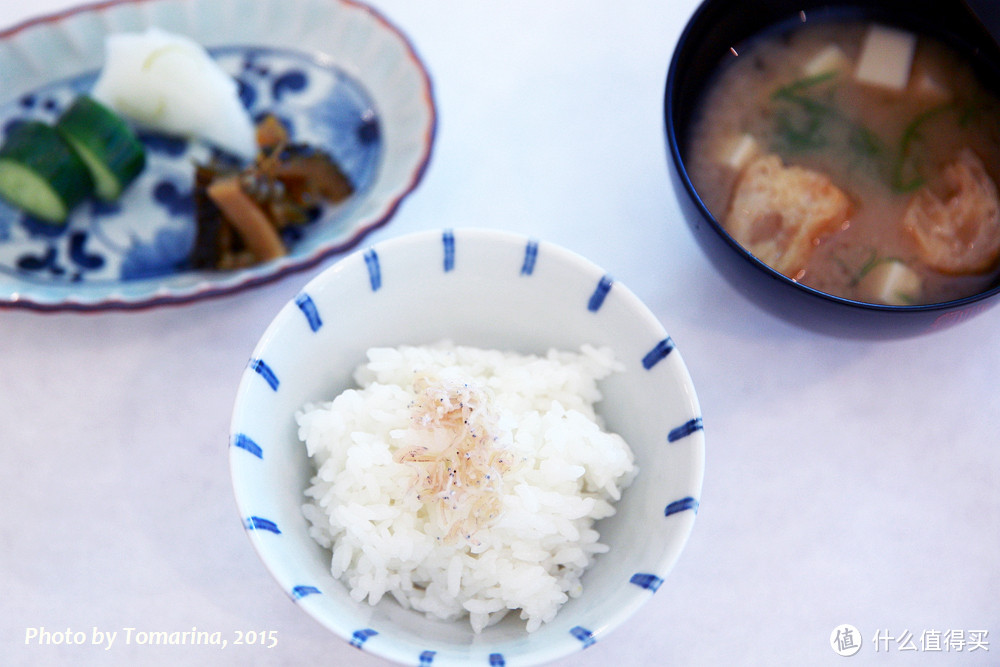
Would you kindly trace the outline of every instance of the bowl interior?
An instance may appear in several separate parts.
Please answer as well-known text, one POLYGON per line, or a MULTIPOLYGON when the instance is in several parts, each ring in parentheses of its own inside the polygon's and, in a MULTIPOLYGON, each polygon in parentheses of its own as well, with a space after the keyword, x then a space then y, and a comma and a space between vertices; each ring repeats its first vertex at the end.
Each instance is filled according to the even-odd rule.
MULTIPOLYGON (((694 13, 679 39, 669 68, 664 103, 668 149, 687 214, 698 219, 690 224, 696 227, 708 227, 730 251, 712 256, 715 262, 736 260, 767 279, 754 284, 780 284, 811 297, 810 302, 831 302, 857 309, 888 312, 921 311, 964 305, 1000 292, 1000 276, 982 293, 941 304, 902 306, 858 302, 817 290, 789 278, 758 260, 733 238, 707 208, 690 179, 685 164, 689 149, 691 127, 697 117, 699 103, 713 81, 721 63, 730 56, 730 49, 738 47, 756 35, 801 21, 803 16, 813 21, 843 18, 872 20, 895 25, 934 36, 966 56, 984 82, 1000 95, 1000 48, 981 23, 962 2, 942 3, 931 0, 837 0, 767 0, 751 5, 730 0, 705 0, 694 13)), ((730 280, 739 282, 745 279, 747 272, 724 270, 730 280)))
POLYGON ((676 560, 691 530, 700 495, 705 447, 699 405, 686 366, 661 324, 626 287, 586 260, 559 247, 505 233, 470 229, 419 233, 383 242, 348 256, 312 280, 276 317, 256 348, 241 381, 232 420, 231 470, 238 506, 253 545, 282 588, 319 622, 364 649, 403 663, 418 664, 421 655, 433 650, 435 665, 478 660, 500 653, 509 665, 543 662, 590 645, 620 623, 653 594, 676 560), (466 622, 438 623, 386 599, 375 607, 351 601, 342 584, 329 575, 329 554, 310 539, 300 507, 313 467, 297 437, 294 415, 306 402, 329 400, 352 384, 351 375, 369 347, 432 343, 446 339, 465 345, 540 353, 553 347, 574 350, 585 344, 611 347, 627 369, 601 383, 604 398, 597 407, 608 428, 623 435, 635 453, 640 473, 619 504, 617 515, 599 523, 602 541, 612 546, 583 577, 584 595, 567 603, 553 622, 528 636, 519 620, 509 618, 475 636, 466 622))

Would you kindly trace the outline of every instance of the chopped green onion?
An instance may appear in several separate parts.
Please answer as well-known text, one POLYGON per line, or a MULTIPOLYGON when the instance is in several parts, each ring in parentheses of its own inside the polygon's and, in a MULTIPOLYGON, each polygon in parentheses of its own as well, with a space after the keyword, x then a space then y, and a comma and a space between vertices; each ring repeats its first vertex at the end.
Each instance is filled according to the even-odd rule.
POLYGON ((797 97, 797 93, 804 89, 809 88, 832 79, 837 75, 837 71, 830 71, 799 79, 779 88, 772 93, 772 99, 786 99, 792 97, 797 97))
POLYGON ((892 186, 895 191, 904 193, 913 191, 922 186, 925 180, 920 174, 917 157, 914 155, 918 142, 922 139, 921 130, 924 123, 953 108, 952 104, 946 103, 929 109, 917 115, 905 128, 900 141, 899 148, 892 175, 892 186))

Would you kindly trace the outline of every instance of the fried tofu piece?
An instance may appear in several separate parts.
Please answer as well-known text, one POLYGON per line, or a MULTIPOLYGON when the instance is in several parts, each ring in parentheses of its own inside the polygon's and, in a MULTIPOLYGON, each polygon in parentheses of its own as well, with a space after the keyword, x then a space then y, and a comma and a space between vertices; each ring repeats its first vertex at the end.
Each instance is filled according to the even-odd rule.
POLYGON ((949 191, 945 198, 941 198, 928 186, 921 187, 911 199, 903 218, 903 226, 915 239, 922 259, 928 266, 943 273, 956 275, 982 273, 994 267, 1000 258, 1000 201, 996 184, 990 177, 979 157, 971 150, 963 149, 956 159, 945 166, 942 175, 943 181, 949 191))
POLYGON ((779 156, 767 153, 751 161, 737 179, 724 225, 740 244, 759 259, 778 271, 793 278, 799 277, 815 247, 823 237, 841 229, 849 219, 852 208, 849 198, 826 175, 798 166, 785 166, 779 156))

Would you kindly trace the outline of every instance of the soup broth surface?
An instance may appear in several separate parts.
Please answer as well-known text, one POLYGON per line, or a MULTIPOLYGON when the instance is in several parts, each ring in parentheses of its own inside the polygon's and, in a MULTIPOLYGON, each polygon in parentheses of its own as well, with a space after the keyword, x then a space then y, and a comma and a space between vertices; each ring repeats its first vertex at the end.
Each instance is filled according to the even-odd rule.
POLYGON ((1000 254, 1000 210, 996 206, 996 185, 1000 160, 1000 104, 976 79, 970 67, 943 43, 915 34, 905 86, 894 88, 860 79, 857 70, 872 24, 860 22, 807 22, 789 30, 763 35, 733 52, 704 98, 691 140, 688 161, 692 181, 709 210, 732 234, 741 211, 751 231, 733 235, 759 258, 796 280, 828 293, 861 301, 899 305, 940 302, 975 293, 997 279, 997 259, 990 248, 995 243, 1000 254), (789 226, 800 204, 807 209, 814 200, 829 202, 829 219, 804 235, 798 263, 785 251, 785 266, 768 260, 743 239, 779 247, 801 228, 789 226), (749 187, 751 163, 762 156, 777 156, 783 168, 802 168, 780 185, 775 177, 758 175, 759 182, 749 187), (949 172, 949 165, 962 162, 980 166, 963 172, 965 181, 949 172), (914 219, 925 230, 924 243, 912 229, 914 219), (753 209, 768 198, 779 210, 753 209), (799 188, 774 195, 761 194, 768 189, 799 188), (986 174, 966 187, 973 174, 986 174), (831 200, 831 188, 843 197, 831 200))

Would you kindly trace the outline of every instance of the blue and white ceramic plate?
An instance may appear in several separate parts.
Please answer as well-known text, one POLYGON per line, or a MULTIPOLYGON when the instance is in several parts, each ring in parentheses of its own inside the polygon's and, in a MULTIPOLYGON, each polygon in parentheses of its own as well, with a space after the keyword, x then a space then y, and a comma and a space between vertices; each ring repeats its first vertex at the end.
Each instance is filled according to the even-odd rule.
POLYGON ((184 302, 239 291, 309 267, 358 243, 368 232, 390 220, 403 198, 417 186, 428 163, 436 127, 436 113, 428 74, 407 38, 371 7, 349 0, 117 0, 31 21, 0 33, 0 131, 24 119, 53 120, 76 94, 90 89, 103 63, 105 38, 110 34, 156 27, 190 36, 205 46, 222 67, 238 80, 243 101, 254 116, 274 112, 291 126, 294 139, 319 146, 334 155, 357 189, 346 202, 326 208, 318 219, 297 229, 288 240, 289 256, 246 269, 225 272, 192 270, 187 259, 195 234, 192 193, 193 164, 211 156, 206 145, 158 135, 142 135, 148 157, 146 170, 115 205, 86 203, 74 211, 66 227, 57 227, 35 220, 0 201, 0 305, 47 310, 125 309, 184 302))

